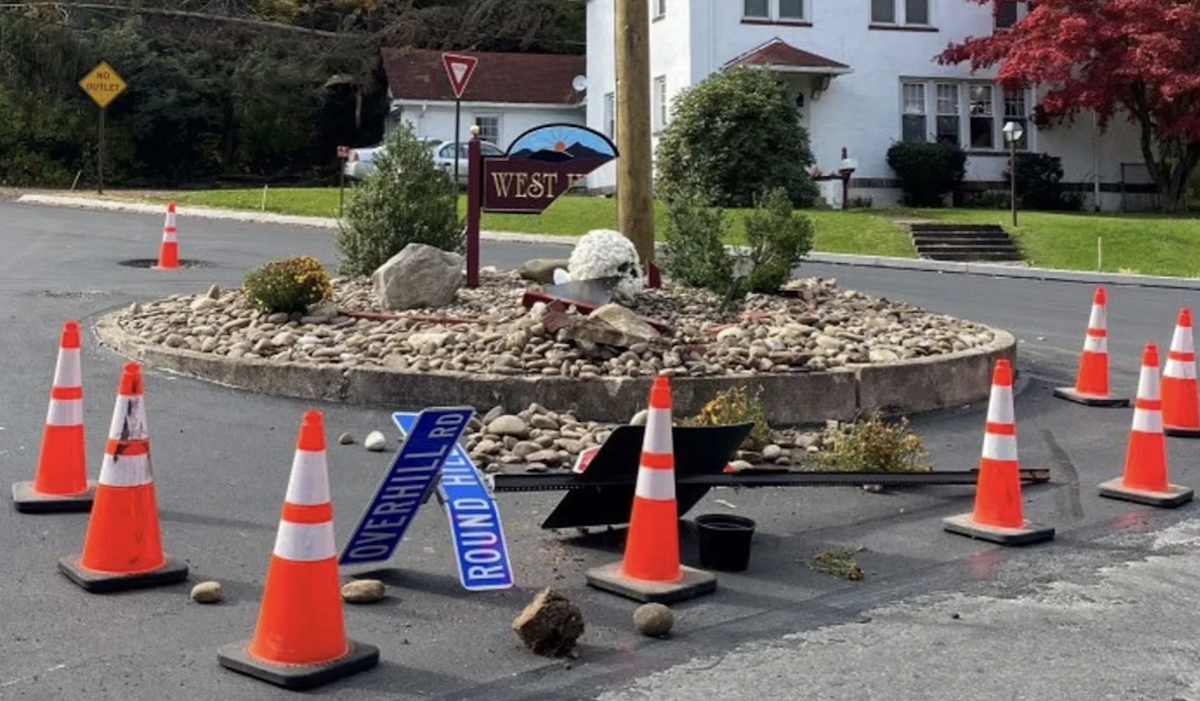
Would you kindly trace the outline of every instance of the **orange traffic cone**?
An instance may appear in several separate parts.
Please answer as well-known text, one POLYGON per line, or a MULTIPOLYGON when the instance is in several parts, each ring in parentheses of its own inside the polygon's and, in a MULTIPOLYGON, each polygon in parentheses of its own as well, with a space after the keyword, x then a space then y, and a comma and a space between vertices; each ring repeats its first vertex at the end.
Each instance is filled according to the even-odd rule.
POLYGON ((1109 369, 1107 339, 1106 291, 1104 287, 1097 287, 1094 293, 1093 303, 1083 348, 1078 367, 1076 383, 1074 387, 1055 388, 1053 392, 1054 396, 1088 406, 1103 407, 1119 407, 1128 406, 1129 398, 1112 394, 1109 384, 1109 369))
POLYGON ((107 592, 165 585, 184 581, 188 574, 188 565, 166 555, 162 549, 143 392, 143 382, 139 363, 127 362, 121 377, 107 445, 81 556, 61 558, 59 569, 88 592, 107 592))
POLYGON ((176 210, 175 203, 171 201, 168 206, 159 255, 158 263, 154 269, 169 270, 178 269, 179 265, 176 223, 176 210))
POLYGON ((1196 368, 1191 314, 1189 308, 1182 308, 1179 313, 1176 327, 1161 381, 1161 391, 1164 431, 1165 435, 1194 438, 1200 437, 1200 390, 1197 385, 1196 368))
POLYGON ((65 321, 61 334, 54 376, 38 460, 33 481, 17 482, 12 487, 14 505, 19 512, 37 513, 87 511, 91 509, 97 482, 87 479, 83 414, 80 329, 77 321, 65 321))
POLYGON ((1172 508, 1191 501, 1193 497, 1193 489, 1170 484, 1168 478, 1165 436, 1163 430, 1162 404, 1159 394, 1159 358, 1156 344, 1147 343, 1144 350, 1133 421, 1128 441, 1123 476, 1103 483, 1100 487, 1101 496, 1156 506, 1172 508))
POLYGON ((307 689, 374 667, 379 663, 379 648, 347 639, 344 628, 322 413, 308 410, 303 417, 273 553, 269 565, 256 627, 252 639, 224 646, 217 652, 221 666, 290 689, 307 689))
POLYGON ((585 577, 588 585, 639 601, 668 603, 680 601, 716 591, 716 577, 710 573, 681 565, 675 487, 672 411, 669 378, 662 375, 655 377, 650 394, 650 403, 623 561, 588 571, 585 577))
POLYGON ((1003 545, 1025 545, 1051 540, 1055 534, 1054 528, 1035 525, 1024 520, 1012 385, 1013 377, 1010 361, 1001 358, 995 364, 973 513, 946 518, 943 522, 946 531, 1003 545))

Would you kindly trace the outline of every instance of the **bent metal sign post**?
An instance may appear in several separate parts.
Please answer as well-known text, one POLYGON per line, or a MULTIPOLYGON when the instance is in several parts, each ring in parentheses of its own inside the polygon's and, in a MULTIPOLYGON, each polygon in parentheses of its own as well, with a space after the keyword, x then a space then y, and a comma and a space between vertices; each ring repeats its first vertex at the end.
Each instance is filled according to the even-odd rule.
POLYGON ((589 174, 618 157, 617 147, 604 134, 580 125, 554 123, 533 128, 514 140, 504 155, 483 157, 478 136, 469 141, 467 236, 467 285, 474 288, 479 286, 479 237, 482 212, 513 214, 539 214, 589 174))

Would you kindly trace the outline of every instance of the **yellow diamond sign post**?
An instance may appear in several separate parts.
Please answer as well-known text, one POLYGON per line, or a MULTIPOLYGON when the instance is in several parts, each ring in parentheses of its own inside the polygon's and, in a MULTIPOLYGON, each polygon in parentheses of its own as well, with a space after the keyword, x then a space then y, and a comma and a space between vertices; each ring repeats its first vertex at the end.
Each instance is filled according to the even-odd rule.
POLYGON ((84 91, 98 106, 100 111, 99 128, 98 169, 98 192, 103 193, 103 180, 105 129, 105 119, 106 109, 110 103, 126 90, 127 85, 118 73, 105 61, 102 61, 78 83, 84 91))

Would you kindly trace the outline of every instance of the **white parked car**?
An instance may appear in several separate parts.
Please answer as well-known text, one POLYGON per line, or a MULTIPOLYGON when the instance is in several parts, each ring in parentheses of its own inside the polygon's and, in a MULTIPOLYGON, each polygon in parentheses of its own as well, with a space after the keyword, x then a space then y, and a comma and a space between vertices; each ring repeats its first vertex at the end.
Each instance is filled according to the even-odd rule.
MULTIPOLYGON (((456 151, 458 162, 458 181, 461 186, 467 183, 468 160, 468 143, 463 141, 457 148, 453 141, 438 139, 422 138, 418 140, 431 150, 435 165, 453 176, 456 151)), ((344 167, 346 177, 358 180, 362 180, 377 170, 372 159, 386 146, 378 145, 373 147, 351 149, 344 167)), ((491 142, 483 141, 481 145, 483 155, 503 155, 504 151, 491 142)))

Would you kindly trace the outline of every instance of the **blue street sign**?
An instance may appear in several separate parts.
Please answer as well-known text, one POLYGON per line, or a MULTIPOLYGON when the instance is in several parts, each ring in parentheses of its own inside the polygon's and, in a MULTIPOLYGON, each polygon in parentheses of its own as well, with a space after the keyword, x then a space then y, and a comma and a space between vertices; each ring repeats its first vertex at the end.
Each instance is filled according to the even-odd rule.
POLYGON ((399 451, 338 560, 340 565, 353 565, 386 561, 391 558, 420 506, 431 488, 436 476, 465 429, 474 411, 470 408, 435 408, 424 410, 417 416, 409 438, 399 451))
MULTIPOLYGON (((498 508, 475 466, 461 445, 456 444, 441 468, 439 491, 446 508, 455 545, 460 581, 468 591, 481 591, 511 588, 515 583, 508 555, 498 508)), ((417 416, 410 413, 394 413, 393 418, 403 436, 412 433, 417 416)))

